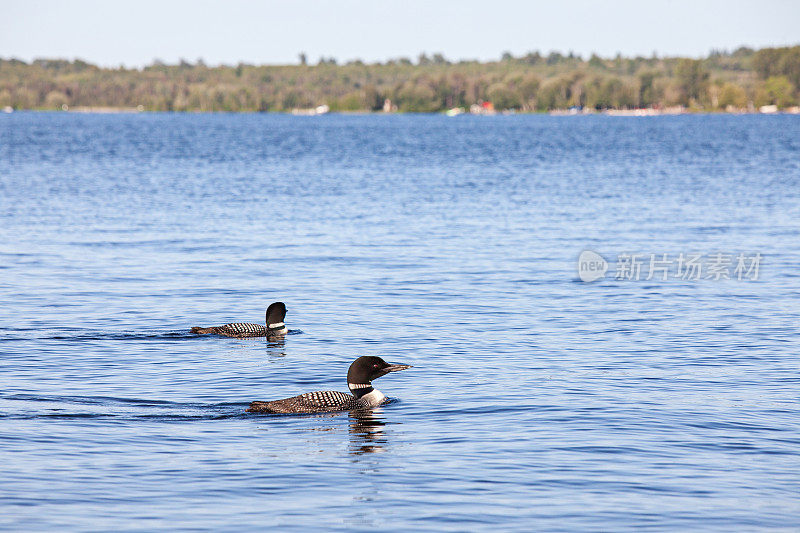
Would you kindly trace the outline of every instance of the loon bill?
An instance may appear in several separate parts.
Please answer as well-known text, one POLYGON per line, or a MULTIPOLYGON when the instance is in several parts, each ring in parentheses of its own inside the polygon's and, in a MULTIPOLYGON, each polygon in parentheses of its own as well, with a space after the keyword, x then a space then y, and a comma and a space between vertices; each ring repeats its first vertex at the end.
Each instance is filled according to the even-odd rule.
POLYGON ((334 391, 319 391, 311 392, 289 398, 272 401, 253 401, 246 412, 261 413, 313 413, 367 409, 379 406, 386 401, 386 396, 378 390, 372 387, 372 381, 391 372, 401 371, 413 367, 405 364, 391 364, 376 356, 361 356, 350 365, 347 376, 348 386, 351 394, 334 391))
POLYGON ((211 333, 231 337, 243 338, 244 337, 279 337, 285 335, 288 331, 284 323, 286 312, 286 305, 282 302, 274 302, 266 309, 266 326, 252 323, 231 323, 220 326, 208 327, 192 327, 190 332, 198 334, 207 334, 211 333))

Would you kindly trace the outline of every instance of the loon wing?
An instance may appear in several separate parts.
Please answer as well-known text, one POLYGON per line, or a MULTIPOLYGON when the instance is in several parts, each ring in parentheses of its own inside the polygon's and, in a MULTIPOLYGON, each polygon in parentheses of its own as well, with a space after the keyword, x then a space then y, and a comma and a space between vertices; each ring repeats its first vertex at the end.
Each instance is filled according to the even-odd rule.
POLYGON ((351 410, 359 408, 358 400, 353 395, 335 391, 315 391, 284 399, 266 402, 257 401, 251 403, 248 412, 278 413, 312 413, 351 410))
POLYGON ((262 325, 250 323, 231 323, 219 327, 219 332, 225 335, 240 337, 267 336, 268 332, 267 328, 262 325))
POLYGON ((201 334, 212 333, 230 337, 255 337, 268 336, 268 329, 262 325, 250 323, 230 323, 225 325, 206 328, 192 328, 192 332, 201 334))

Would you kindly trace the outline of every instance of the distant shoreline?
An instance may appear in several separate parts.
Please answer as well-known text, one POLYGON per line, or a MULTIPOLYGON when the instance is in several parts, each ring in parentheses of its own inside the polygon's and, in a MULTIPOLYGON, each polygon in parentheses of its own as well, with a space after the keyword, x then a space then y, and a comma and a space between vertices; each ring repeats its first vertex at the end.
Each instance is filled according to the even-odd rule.
MULTIPOLYGON (((662 111, 650 109, 620 109, 594 110, 587 112, 572 112, 568 110, 537 111, 505 113, 501 112, 486 115, 463 113, 463 116, 544 116, 565 117, 588 116, 641 117, 692 115, 800 115, 800 106, 793 106, 788 108, 771 111, 747 110, 728 111, 724 110, 705 110, 687 109, 680 111, 662 111)), ((112 115, 123 114, 127 115, 138 114, 210 115, 223 114, 292 116, 310 118, 323 115, 306 115, 289 111, 204 111, 196 110, 174 111, 152 110, 133 108, 87 107, 64 109, 46 109, 46 108, 3 110, 4 114, 19 113, 39 113, 112 115)), ((378 111, 334 111, 325 114, 344 116, 404 116, 413 115, 446 116, 446 112, 398 112, 386 113, 378 111)))
POLYGON ((64 109, 98 112, 170 111, 177 112, 289 112, 300 114, 394 112, 463 114, 530 113, 579 114, 599 112, 646 115, 687 113, 776 111, 800 107, 800 46, 756 49, 742 47, 732 52, 716 51, 701 59, 682 57, 583 57, 573 54, 531 52, 517 57, 507 53, 498 61, 449 61, 440 54, 430 57, 422 54, 415 63, 405 57, 371 65, 356 60, 341 65, 331 58, 312 66, 303 60, 297 65, 258 65, 206 66, 202 61, 169 65, 159 62, 140 69, 102 68, 80 60, 41 59, 30 62, 0 58, 0 109, 64 109))

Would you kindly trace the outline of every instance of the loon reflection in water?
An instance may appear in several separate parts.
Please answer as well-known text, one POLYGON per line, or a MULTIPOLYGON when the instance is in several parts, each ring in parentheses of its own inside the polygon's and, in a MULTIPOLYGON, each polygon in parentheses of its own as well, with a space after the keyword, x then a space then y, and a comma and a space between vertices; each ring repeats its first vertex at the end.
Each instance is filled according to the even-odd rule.
POLYGON ((380 407, 370 411, 355 411, 351 412, 351 420, 349 428, 349 432, 351 437, 349 452, 352 455, 359 455, 383 452, 387 443, 386 434, 384 430, 386 423, 382 417, 382 410, 380 407))

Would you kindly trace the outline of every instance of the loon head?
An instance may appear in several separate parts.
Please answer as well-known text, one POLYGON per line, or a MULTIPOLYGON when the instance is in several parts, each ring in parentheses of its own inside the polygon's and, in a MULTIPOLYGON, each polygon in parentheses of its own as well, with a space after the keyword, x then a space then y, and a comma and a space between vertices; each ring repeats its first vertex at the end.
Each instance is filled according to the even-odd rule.
POLYGON ((268 328, 272 329, 284 327, 284 320, 286 313, 286 305, 282 302, 274 302, 266 309, 266 323, 268 328))
POLYGON ((348 386, 352 393, 358 397, 363 395, 372 391, 371 381, 389 373, 404 370, 412 367, 411 365, 399 364, 391 364, 376 356, 362 356, 357 359, 350 365, 347 376, 348 386))

